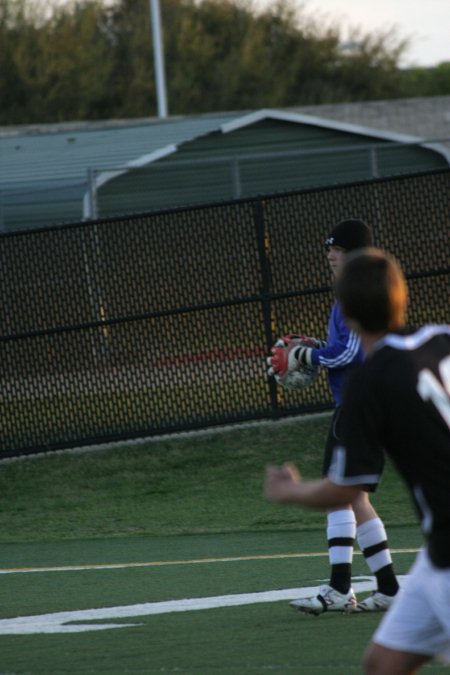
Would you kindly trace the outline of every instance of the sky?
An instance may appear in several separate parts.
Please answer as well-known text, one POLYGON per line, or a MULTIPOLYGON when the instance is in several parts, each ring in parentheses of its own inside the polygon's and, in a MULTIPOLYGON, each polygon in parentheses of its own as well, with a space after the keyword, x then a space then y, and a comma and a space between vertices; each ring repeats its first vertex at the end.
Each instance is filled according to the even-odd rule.
MULTIPOLYGON (((343 29, 352 26, 360 26, 362 32, 366 34, 373 31, 384 30, 395 27, 399 38, 410 38, 410 46, 402 61, 400 66, 432 66, 445 61, 450 62, 450 0, 370 0, 293 0, 305 9, 306 13, 315 18, 322 15, 326 24, 334 19, 343 29)), ((254 0, 255 4, 265 5, 274 0, 254 0)), ((67 4, 71 0, 52 0, 60 4, 67 4)), ((114 0, 103 0, 104 4, 114 2, 114 0)))
POLYGON ((314 16, 323 15, 326 20, 335 19, 344 27, 357 25, 361 27, 363 33, 395 27, 400 38, 410 38, 410 46, 403 59, 401 66, 432 66, 445 61, 450 62, 450 0, 429 0, 425 2, 417 0, 304 0, 303 4, 308 14, 314 16))

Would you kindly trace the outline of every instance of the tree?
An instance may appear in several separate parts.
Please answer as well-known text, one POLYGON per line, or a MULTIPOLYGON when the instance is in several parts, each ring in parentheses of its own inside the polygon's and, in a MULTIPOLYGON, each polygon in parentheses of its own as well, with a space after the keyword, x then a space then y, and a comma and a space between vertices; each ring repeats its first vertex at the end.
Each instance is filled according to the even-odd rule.
POLYGON ((409 69, 403 74, 402 83, 403 96, 416 96, 418 91, 423 96, 437 96, 450 95, 450 62, 444 62, 433 68, 426 69, 417 67, 409 69))
POLYGON ((15 3, 1 0, 0 32, 6 48, 0 49, 4 60, 0 67, 0 95, 6 104, 2 109, 2 123, 23 123, 95 118, 110 114, 111 106, 107 104, 113 84, 113 76, 110 57, 111 46, 102 4, 96 0, 73 4, 70 12, 58 7, 49 17, 30 13, 28 0, 19 0, 15 3))
MULTIPOLYGON (((248 0, 161 0, 169 109, 170 114, 179 114, 363 100, 398 96, 402 88, 402 74, 398 64, 406 45, 392 30, 374 35, 354 34, 352 51, 343 48, 342 32, 338 25, 326 26, 310 17, 291 0, 280 0, 260 11, 248 0)), ((157 113, 149 0, 117 0, 111 5, 98 0, 74 0, 68 5, 35 5, 36 0, 0 0, 0 94, 1 98, 0 123, 8 124, 148 116, 157 113)))
POLYGON ((376 36, 361 36, 351 56, 345 56, 339 27, 320 27, 289 1, 279 2, 259 13, 252 11, 251 6, 231 0, 204 0, 200 5, 192 0, 166 0, 163 6, 166 19, 166 46, 169 99, 172 111, 181 112, 296 105, 344 100, 360 100, 372 98, 374 92, 392 95, 398 75, 398 61, 406 45, 400 41, 395 41, 392 31, 376 36))
POLYGON ((28 15, 26 0, 18 0, 14 3, 7 0, 0 0, 0 99, 2 103, 1 122, 6 123, 21 123, 22 109, 28 107, 29 88, 24 71, 24 64, 28 59, 28 55, 36 51, 37 35, 34 18, 28 15))

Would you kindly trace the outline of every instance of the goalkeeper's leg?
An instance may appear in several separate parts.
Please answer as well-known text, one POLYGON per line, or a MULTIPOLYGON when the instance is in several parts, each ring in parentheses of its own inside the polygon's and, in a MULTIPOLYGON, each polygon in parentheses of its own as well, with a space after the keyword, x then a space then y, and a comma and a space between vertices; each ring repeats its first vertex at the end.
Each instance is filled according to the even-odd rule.
POLYGON ((317 595, 310 598, 300 598, 289 603, 292 607, 306 613, 320 614, 326 611, 332 611, 351 612, 356 610, 357 601, 351 585, 352 561, 356 530, 356 522, 354 513, 351 507, 343 508, 327 513, 327 533, 329 557, 331 571, 329 584, 319 587, 317 595))
MULTIPOLYGON (((350 506, 331 510, 327 513, 327 542, 331 569, 330 576, 330 586, 334 588, 341 593, 348 593, 351 586, 351 579, 353 552, 356 534, 356 521, 354 512, 350 506)), ((336 407, 331 422, 325 447, 322 472, 325 477, 328 473, 333 455, 334 449, 338 441, 338 427, 340 416, 340 408, 336 407)))

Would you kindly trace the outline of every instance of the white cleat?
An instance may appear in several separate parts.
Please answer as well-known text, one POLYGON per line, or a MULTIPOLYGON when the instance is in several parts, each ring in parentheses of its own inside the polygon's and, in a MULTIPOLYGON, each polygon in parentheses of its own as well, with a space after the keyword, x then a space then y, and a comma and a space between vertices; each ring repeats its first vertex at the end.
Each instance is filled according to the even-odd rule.
POLYGON ((319 615, 326 611, 338 611, 346 613, 350 613, 356 610, 357 602, 353 589, 350 588, 349 593, 343 594, 328 585, 324 585, 319 587, 319 592, 317 596, 309 598, 302 598, 289 602, 290 606, 302 612, 319 615))
POLYGON ((357 603, 356 609, 353 611, 360 612, 377 612, 386 611, 390 606, 394 600, 395 596, 389 596, 379 592, 375 591, 365 599, 357 603))

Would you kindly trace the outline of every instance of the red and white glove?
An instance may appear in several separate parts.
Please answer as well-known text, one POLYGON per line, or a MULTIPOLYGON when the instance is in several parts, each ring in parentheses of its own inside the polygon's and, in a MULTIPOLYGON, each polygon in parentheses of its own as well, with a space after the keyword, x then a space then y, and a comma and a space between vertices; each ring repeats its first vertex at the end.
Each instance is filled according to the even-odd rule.
POLYGON ((288 373, 295 371, 301 366, 312 367, 312 346, 306 346, 311 343, 311 339, 298 336, 286 336, 277 340, 271 351, 271 355, 267 360, 269 367, 268 374, 277 376, 282 379, 288 373), (302 341, 308 341, 306 344, 302 341))

